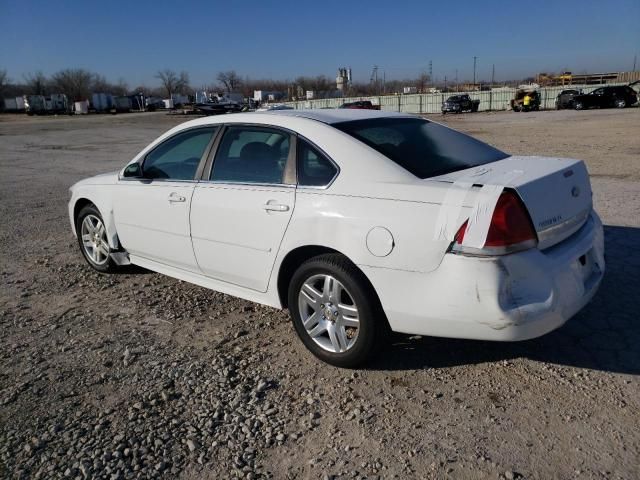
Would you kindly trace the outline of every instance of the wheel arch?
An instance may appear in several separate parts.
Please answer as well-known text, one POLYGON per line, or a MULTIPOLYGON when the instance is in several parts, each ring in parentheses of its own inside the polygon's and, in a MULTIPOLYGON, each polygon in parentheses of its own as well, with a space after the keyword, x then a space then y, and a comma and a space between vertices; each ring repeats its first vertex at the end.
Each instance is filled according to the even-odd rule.
MULTIPOLYGON (((79 194, 77 198, 73 200, 72 221, 73 232, 77 235, 76 226, 78 216, 81 210, 88 205, 92 205, 99 211, 107 230, 107 237, 110 247, 116 250, 121 248, 120 242, 115 227, 115 223, 113 217, 113 213, 107 201, 95 201, 90 198, 87 195, 79 194)), ((96 198, 101 199, 100 194, 96 198)))
POLYGON ((277 292, 282 308, 288 308, 288 291, 290 282, 297 268, 304 262, 312 258, 320 255, 333 253, 341 255, 349 261, 361 274, 374 296, 380 310, 384 316, 384 311, 378 294, 372 283, 364 271, 345 254, 333 248, 319 245, 303 245, 295 248, 288 252, 280 264, 277 279, 277 292))

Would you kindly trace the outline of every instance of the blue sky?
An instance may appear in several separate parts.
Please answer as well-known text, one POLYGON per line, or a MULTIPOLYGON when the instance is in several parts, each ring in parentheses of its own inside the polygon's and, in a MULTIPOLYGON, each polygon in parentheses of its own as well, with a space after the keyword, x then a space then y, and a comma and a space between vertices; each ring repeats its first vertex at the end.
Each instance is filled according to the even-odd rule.
POLYGON ((580 1, 435 2, 423 1, 287 1, 186 1, 58 1, 0 0, 0 69, 6 69, 11 79, 20 80, 23 74, 41 69, 47 75, 65 67, 82 67, 101 73, 113 82, 123 77, 131 86, 157 84, 154 73, 163 68, 189 71, 193 87, 213 83, 217 72, 232 69, 254 78, 292 79, 297 76, 322 74, 333 77, 340 66, 352 66, 356 81, 368 81, 374 63, 391 79, 413 77, 428 69, 429 59, 433 62, 433 77, 453 79, 457 68, 459 81, 472 78, 473 56, 478 56, 477 78, 489 80, 494 63, 498 80, 523 78, 541 71, 631 71, 635 54, 640 55, 640 0, 580 1))

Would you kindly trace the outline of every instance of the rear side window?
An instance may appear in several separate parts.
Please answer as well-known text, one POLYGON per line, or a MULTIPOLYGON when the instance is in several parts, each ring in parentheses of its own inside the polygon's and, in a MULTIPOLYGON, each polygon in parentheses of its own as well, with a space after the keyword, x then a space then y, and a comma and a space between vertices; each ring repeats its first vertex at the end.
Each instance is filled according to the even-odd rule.
POLYGON ((314 147, 304 140, 298 137, 297 150, 297 165, 298 185, 303 186, 325 186, 329 185, 337 173, 337 169, 334 164, 314 147))
POLYGON ((282 183, 283 175, 288 157, 290 145, 290 134, 278 130, 258 127, 242 126, 233 126, 226 129, 216 154, 210 179, 215 181, 239 183, 255 183, 278 184, 282 183))
POLYGON ((145 178, 154 179, 187 180, 193 180, 200 160, 216 129, 216 127, 188 131, 174 136, 157 146, 146 156, 143 166, 143 173, 145 178))
POLYGON ((440 125, 418 118, 395 118, 391 117, 344 122, 333 124, 334 127, 356 138, 384 155, 419 178, 423 179, 493 162, 510 156, 495 148, 469 136, 440 125))

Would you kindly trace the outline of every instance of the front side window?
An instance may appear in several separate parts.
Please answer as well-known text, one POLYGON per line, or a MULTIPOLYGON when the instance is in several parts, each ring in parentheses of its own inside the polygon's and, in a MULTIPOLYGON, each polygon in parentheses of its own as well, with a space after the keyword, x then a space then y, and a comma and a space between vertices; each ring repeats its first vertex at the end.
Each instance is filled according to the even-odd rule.
POLYGON ((146 156, 143 166, 143 178, 156 179, 185 180, 193 180, 201 158, 215 131, 215 127, 187 131, 174 136, 159 145, 146 156))
POLYGON ((443 126, 418 118, 394 118, 390 117, 343 122, 333 124, 334 127, 354 137, 374 149, 419 178, 423 179, 473 167, 506 158, 508 154, 469 136, 443 126))
POLYGON ((274 129, 244 126, 232 126, 226 130, 218 148, 214 161, 210 179, 215 181, 241 183, 257 183, 278 184, 282 183, 285 168, 289 153, 290 137, 287 133, 274 129))
POLYGON ((298 184, 301 186, 327 186, 333 179, 337 173, 337 169, 334 164, 309 143, 298 137, 297 158, 297 166, 298 184))

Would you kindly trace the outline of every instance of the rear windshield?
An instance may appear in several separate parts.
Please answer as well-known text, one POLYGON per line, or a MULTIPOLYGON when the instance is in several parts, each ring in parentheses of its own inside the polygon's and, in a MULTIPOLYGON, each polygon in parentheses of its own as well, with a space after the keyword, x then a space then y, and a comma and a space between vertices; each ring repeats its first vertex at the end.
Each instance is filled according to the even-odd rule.
POLYGON ((334 127, 352 136, 376 150, 421 179, 440 175, 496 161, 510 156, 499 150, 469 136, 423 119, 415 118, 376 118, 363 120, 335 123, 334 127))

